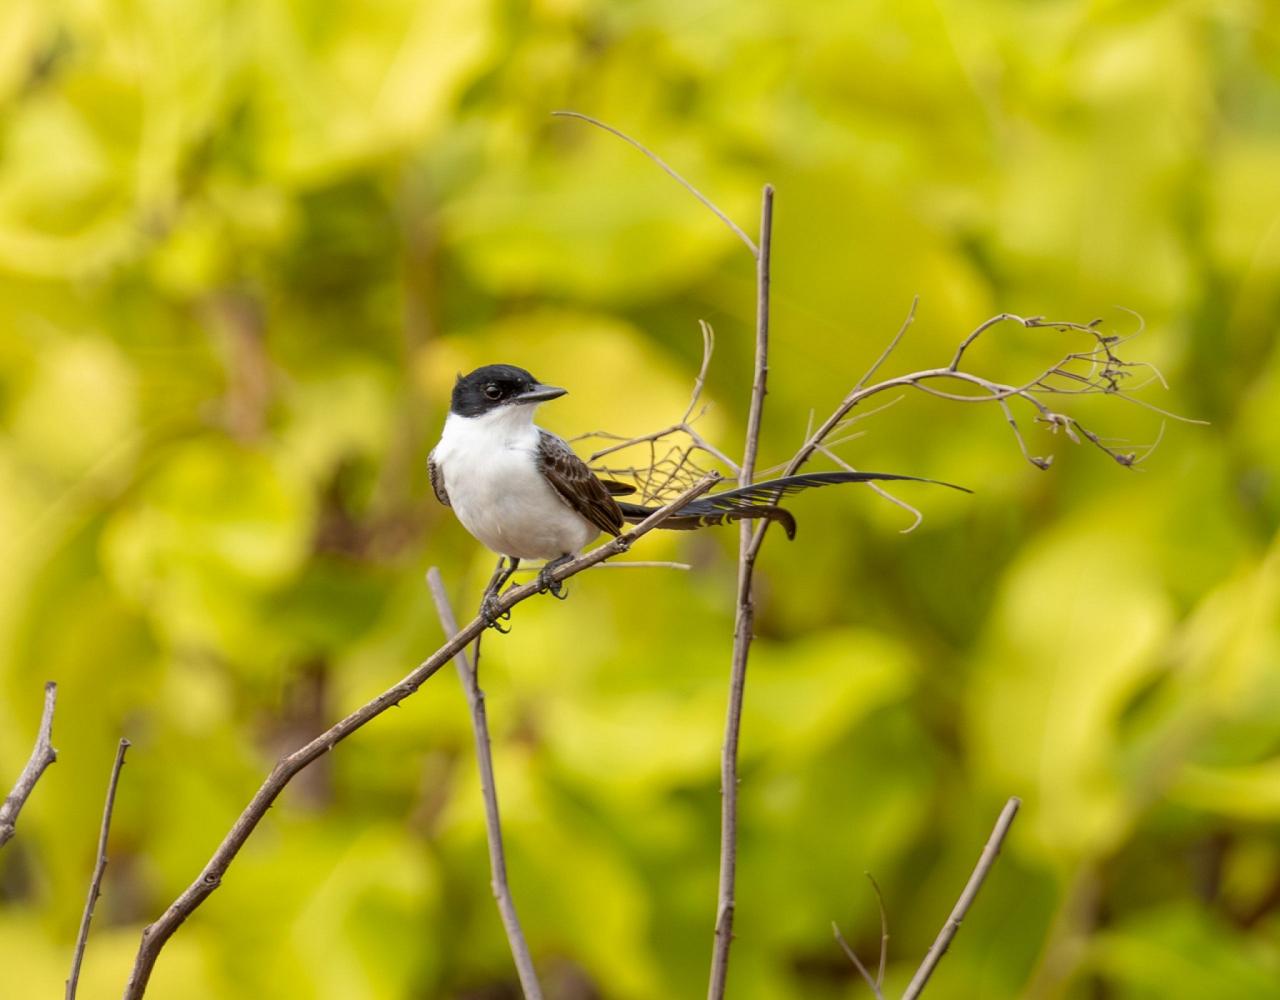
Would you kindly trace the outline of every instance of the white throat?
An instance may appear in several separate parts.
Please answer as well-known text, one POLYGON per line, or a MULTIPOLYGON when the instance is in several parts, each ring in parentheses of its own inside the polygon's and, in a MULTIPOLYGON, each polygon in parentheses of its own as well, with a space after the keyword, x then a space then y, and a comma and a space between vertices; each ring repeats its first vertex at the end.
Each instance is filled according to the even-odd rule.
POLYGON ((448 415, 442 434, 442 443, 452 437, 486 442, 496 447, 524 438, 536 429, 532 422, 537 403, 506 404, 479 416, 463 416, 452 412, 448 415))

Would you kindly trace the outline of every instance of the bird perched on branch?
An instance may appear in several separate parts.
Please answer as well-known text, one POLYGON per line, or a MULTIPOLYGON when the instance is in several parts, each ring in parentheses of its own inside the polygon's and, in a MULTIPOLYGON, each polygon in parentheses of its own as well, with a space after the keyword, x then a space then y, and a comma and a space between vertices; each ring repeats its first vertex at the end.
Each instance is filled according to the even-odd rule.
MULTIPOLYGON (((456 381, 443 433, 428 462, 431 484, 438 501, 452 509, 465 528, 484 545, 510 560, 505 570, 501 564, 486 590, 485 615, 492 620, 492 601, 523 559, 548 559, 538 576, 539 587, 561 597, 561 585, 550 575, 602 532, 619 537, 625 523, 638 523, 660 509, 617 499, 635 491, 630 485, 597 477, 562 438, 533 424, 533 413, 539 404, 566 395, 566 389, 542 383, 520 367, 498 364, 481 367, 456 381)), ((695 499, 659 525, 665 529, 687 530, 744 519, 764 519, 779 523, 791 539, 797 526, 791 513, 777 505, 782 496, 812 487, 883 480, 934 481, 911 476, 869 472, 834 472, 787 476, 695 499)))

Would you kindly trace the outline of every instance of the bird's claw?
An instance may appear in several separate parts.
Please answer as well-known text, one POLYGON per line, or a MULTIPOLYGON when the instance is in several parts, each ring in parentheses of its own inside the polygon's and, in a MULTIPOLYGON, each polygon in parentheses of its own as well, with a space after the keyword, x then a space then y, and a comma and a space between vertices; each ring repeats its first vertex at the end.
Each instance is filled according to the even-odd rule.
POLYGON ((498 593, 489 592, 483 597, 480 612, 486 626, 494 629, 503 635, 510 631, 510 627, 503 627, 502 620, 509 620, 511 616, 510 610, 501 610, 498 593))
POLYGON ((538 573, 537 582, 539 593, 549 593, 558 600, 565 600, 568 594, 562 582, 552 578, 551 572, 554 568, 549 564, 538 573))

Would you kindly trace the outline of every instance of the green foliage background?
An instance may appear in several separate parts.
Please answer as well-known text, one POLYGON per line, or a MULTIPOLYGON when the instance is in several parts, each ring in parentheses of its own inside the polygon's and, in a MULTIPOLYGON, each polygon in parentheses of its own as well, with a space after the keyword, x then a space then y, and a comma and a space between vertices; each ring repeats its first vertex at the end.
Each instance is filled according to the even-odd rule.
MULTIPOLYGON (((630 147, 548 111, 567 106, 605 118, 651 144, 753 231, 761 183, 777 184, 775 336, 763 464, 780 461, 877 355, 919 292, 920 317, 887 371, 944 363, 963 332, 1000 310, 1106 322, 1121 333, 1147 322, 1128 353, 1159 364, 1172 385, 1142 398, 1210 425, 1169 424, 1160 449, 1136 471, 1034 429, 1031 447, 1058 456, 1049 473, 1024 463, 997 410, 912 397, 867 422, 842 453, 858 465, 968 483, 976 496, 902 489, 927 515, 922 527, 864 490, 799 497, 800 537, 766 545, 744 739, 742 874, 731 993, 738 1000, 867 996, 830 938, 833 918, 868 957, 880 935, 864 869, 883 885, 891 924, 890 981, 899 989, 941 923, 1006 795, 1026 800, 1005 856, 929 992, 930 997, 1280 997, 1280 280, 1280 9, 1264 0, 737 2, 157 0, 5 0, 0 10, 0 762, 6 789, 30 749, 46 677, 62 685, 54 738, 60 752, 0 860, 0 994, 56 996, 66 972, 115 739, 133 739, 81 996, 118 996, 141 929, 194 875, 275 758, 400 677, 441 641, 421 576, 436 563, 469 608, 492 561, 430 497, 424 469, 456 370, 504 359, 573 389, 543 413, 553 430, 643 432, 679 415, 699 358, 699 317, 719 332, 705 432, 738 448, 751 364, 752 262, 721 225, 630 147)), ((552 996, 633 999, 701 995, 713 926, 720 742, 732 614, 734 532, 647 540, 637 558, 687 558, 694 571, 600 572, 573 581, 571 601, 522 605, 510 637, 489 642, 484 672, 517 901, 552 996)), ((149 996, 164 999, 513 997, 511 965, 491 899, 471 738, 456 677, 446 672, 309 772, 273 811, 216 894, 163 953, 149 996)), ((1063 351, 1059 334, 1001 329, 974 361, 1013 379, 1063 351)), ((1104 399, 1083 412, 1100 433, 1147 444, 1162 428, 1151 411, 1104 399)))

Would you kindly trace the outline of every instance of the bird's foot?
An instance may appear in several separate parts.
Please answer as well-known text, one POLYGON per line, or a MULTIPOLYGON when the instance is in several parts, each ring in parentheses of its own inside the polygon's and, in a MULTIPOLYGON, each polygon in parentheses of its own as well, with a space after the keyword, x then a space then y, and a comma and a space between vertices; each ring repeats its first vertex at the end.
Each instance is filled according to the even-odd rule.
POLYGON ((549 564, 538 573, 537 582, 539 593, 549 593, 554 597, 560 600, 567 599, 567 590, 561 582, 551 578, 552 565, 549 564))
POLYGON ((557 599, 562 600, 566 599, 568 595, 567 591, 562 582, 552 578, 552 574, 559 568, 574 558, 570 553, 545 563, 537 577, 538 592, 543 593, 549 593, 557 599))
POLYGON ((502 626, 502 621, 511 619, 510 610, 502 610, 500 606, 500 595, 495 591, 487 591, 482 600, 480 614, 486 625, 505 635, 511 628, 502 626))

